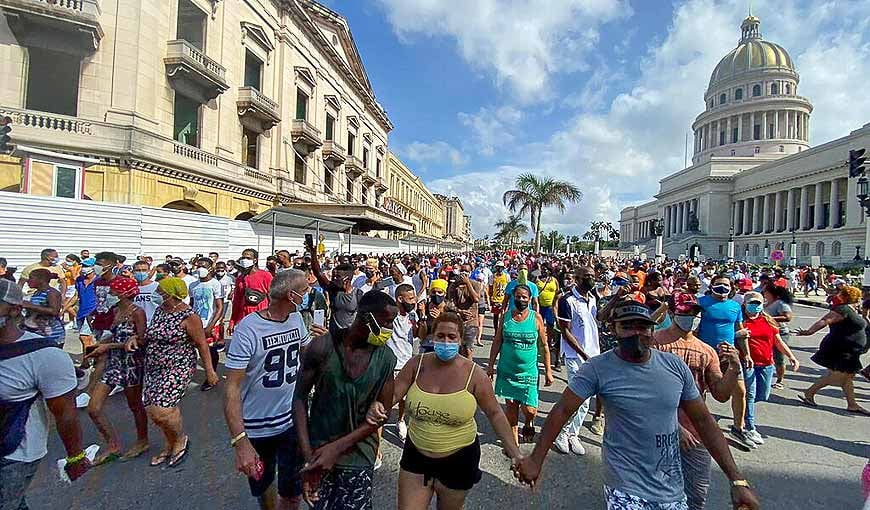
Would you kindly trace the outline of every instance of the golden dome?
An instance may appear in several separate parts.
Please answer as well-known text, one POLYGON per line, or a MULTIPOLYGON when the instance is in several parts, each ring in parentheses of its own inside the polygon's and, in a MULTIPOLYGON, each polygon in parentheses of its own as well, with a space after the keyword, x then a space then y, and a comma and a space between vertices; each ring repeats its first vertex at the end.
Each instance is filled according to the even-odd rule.
POLYGON ((796 74, 793 61, 786 50, 778 44, 762 40, 759 28, 760 20, 756 17, 751 15, 743 21, 741 27, 743 35, 738 46, 726 55, 715 68, 711 76, 709 87, 711 90, 716 83, 730 79, 744 73, 764 69, 771 69, 784 71, 796 74))

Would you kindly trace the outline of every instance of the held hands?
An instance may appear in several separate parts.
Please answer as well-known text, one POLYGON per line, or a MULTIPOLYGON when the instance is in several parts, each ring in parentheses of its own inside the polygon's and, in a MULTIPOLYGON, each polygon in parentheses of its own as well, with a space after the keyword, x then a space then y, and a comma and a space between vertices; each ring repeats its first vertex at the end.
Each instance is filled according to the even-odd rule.
POLYGON ((338 448, 334 441, 333 443, 328 443, 316 449, 312 454, 309 460, 306 462, 301 471, 303 473, 307 472, 328 471, 332 469, 337 461, 342 452, 338 448))
POLYGON ((527 484, 534 488, 541 473, 541 466, 530 456, 519 459, 514 459, 511 469, 515 477, 519 481, 524 484, 527 484))
POLYGON ((388 414, 385 409, 383 404, 379 401, 375 400, 371 405, 366 415, 366 422, 374 426, 381 426, 388 418, 388 414))

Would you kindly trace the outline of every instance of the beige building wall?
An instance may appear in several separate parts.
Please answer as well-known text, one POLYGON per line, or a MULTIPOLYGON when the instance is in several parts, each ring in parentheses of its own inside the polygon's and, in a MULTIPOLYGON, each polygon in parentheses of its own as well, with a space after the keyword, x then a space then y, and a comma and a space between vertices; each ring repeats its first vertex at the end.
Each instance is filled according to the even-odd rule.
POLYGON ((444 236, 444 211, 438 199, 428 189, 418 177, 391 151, 388 155, 388 195, 385 199, 385 208, 414 224, 414 231, 410 233, 402 233, 397 237, 404 237, 411 234, 441 240, 444 236))

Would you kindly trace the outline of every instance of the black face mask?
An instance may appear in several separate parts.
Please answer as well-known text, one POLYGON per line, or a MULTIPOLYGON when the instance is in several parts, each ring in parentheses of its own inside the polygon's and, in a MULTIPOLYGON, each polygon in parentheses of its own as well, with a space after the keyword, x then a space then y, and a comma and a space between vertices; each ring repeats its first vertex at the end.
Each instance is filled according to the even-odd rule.
POLYGON ((617 337, 617 342, 619 351, 626 359, 633 360, 640 360, 649 351, 649 347, 643 344, 639 335, 636 334, 628 337, 617 337))
POLYGON ((593 277, 583 277, 578 280, 578 285, 582 290, 587 291, 592 290, 595 286, 595 281, 593 277))
POLYGON ((432 295, 430 298, 431 302, 435 305, 439 305, 444 301, 445 297, 444 295, 432 295))
POLYGON ((528 308, 529 304, 529 302, 525 302, 515 301, 515 308, 519 311, 524 311, 528 308))
POLYGON ((405 313, 409 313, 414 310, 415 306, 415 304, 402 301, 401 302, 400 300, 399 305, 405 313))

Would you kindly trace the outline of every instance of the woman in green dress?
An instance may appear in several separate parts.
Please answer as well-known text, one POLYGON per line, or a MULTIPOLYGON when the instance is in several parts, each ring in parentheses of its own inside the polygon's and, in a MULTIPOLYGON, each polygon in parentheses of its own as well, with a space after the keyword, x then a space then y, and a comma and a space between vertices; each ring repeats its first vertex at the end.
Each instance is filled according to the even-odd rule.
POLYGON ((495 391, 496 396, 503 397, 506 403, 505 414, 518 441, 518 429, 519 413, 521 408, 525 418, 525 425, 522 432, 522 437, 525 442, 533 442, 535 433, 534 422, 538 405, 538 354, 542 351, 545 370, 545 386, 550 386, 553 382, 550 359, 550 353, 546 340, 546 331, 541 315, 528 307, 531 300, 531 290, 527 285, 519 284, 513 290, 513 300, 515 305, 498 326, 492 347, 487 372, 491 379, 496 373, 496 360, 501 353, 498 367, 495 391))

